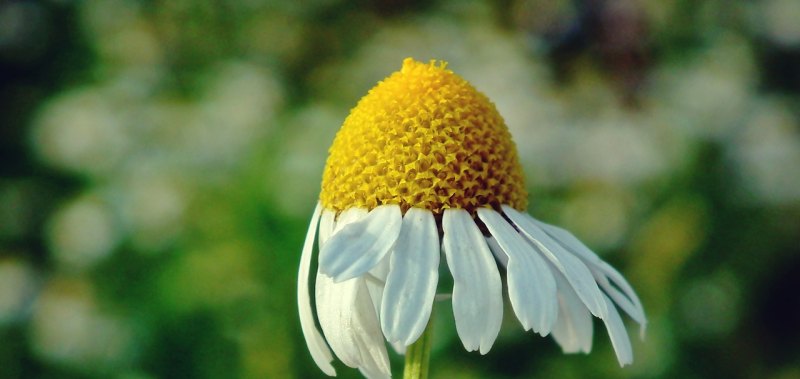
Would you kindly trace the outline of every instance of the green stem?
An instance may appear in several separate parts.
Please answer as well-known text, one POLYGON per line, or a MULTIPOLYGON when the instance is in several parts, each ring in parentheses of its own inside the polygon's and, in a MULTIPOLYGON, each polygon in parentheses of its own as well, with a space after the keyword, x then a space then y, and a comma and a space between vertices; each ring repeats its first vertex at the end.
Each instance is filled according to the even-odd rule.
POLYGON ((432 314, 423 333, 417 341, 407 347, 403 379, 427 379, 428 375, 433 326, 433 316, 432 314))

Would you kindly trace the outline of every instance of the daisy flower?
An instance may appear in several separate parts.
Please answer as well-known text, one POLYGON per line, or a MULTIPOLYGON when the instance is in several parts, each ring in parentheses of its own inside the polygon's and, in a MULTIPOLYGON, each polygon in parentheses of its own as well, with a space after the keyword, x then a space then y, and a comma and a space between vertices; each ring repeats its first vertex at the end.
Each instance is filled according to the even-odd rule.
POLYGON ((487 354, 495 341, 502 322, 504 281, 512 310, 524 329, 553 337, 566 353, 591 352, 593 329, 592 315, 603 320, 620 365, 631 364, 633 357, 630 341, 618 308, 640 324, 643 334, 646 321, 640 300, 624 277, 566 230, 540 221, 526 214, 527 194, 515 146, 505 123, 490 100, 440 62, 421 63, 407 57, 400 70, 377 84, 351 111, 333 142, 323 174, 320 197, 312 217, 301 256, 298 281, 298 301, 301 325, 311 356, 323 372, 334 377, 333 354, 346 365, 360 370, 367 377, 391 376, 386 341, 400 350, 413 344, 425 332, 437 294, 440 266, 446 264, 453 279, 451 298, 456 330, 465 350, 487 354), (319 247, 315 286, 316 318, 311 304, 310 279, 315 238, 319 247))

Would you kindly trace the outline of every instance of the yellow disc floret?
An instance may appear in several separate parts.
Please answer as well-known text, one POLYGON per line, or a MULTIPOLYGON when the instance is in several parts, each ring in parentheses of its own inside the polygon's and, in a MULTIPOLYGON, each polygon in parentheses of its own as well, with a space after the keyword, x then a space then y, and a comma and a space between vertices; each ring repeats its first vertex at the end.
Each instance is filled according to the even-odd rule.
POLYGON ((406 57, 401 69, 379 83, 363 97, 345 120, 332 145, 323 175, 321 201, 326 208, 339 211, 354 207, 370 209, 382 204, 399 204, 404 211, 411 207, 425 208, 439 214, 445 208, 462 208, 474 213, 476 208, 506 204, 523 211, 527 205, 527 196, 515 146, 504 121, 488 98, 446 67, 446 62, 423 64, 406 57))

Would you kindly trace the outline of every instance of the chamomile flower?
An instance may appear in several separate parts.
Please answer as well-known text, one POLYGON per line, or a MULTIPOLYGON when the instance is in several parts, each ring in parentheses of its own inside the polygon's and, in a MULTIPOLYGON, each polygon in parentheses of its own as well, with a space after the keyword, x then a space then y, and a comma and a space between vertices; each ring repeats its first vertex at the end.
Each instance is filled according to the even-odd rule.
POLYGON ((400 71, 379 82, 352 110, 333 142, 323 175, 321 193, 308 230, 299 268, 298 301, 302 329, 313 360, 327 375, 334 375, 333 354, 347 366, 357 368, 368 377, 391 376, 386 341, 401 349, 414 343, 427 327, 436 295, 440 264, 446 264, 453 278, 452 305, 457 333, 466 350, 488 353, 499 333, 503 314, 503 276, 513 311, 523 328, 544 336, 551 335, 566 353, 591 351, 594 315, 604 321, 620 366, 633 362, 630 340, 617 307, 645 328, 646 320, 640 300, 622 275, 565 230, 542 222, 526 214, 527 195, 515 145, 504 122, 491 101, 441 63, 425 64, 406 58, 400 71), (316 320, 311 305, 310 278, 315 238, 320 246, 315 284, 316 320))

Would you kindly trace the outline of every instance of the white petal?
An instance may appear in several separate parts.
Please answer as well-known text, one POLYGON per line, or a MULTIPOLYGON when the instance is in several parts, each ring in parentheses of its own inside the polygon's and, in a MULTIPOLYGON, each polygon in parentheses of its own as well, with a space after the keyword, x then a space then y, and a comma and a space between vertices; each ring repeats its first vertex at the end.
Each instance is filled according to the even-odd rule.
POLYGON ((367 209, 359 208, 350 208, 340 213, 341 214, 336 218, 333 233, 337 233, 342 230, 346 226, 360 220, 365 217, 368 213, 367 209))
POLYGON ((325 275, 318 273, 316 277, 316 300, 318 317, 325 336, 331 348, 335 353, 337 357, 350 367, 357 367, 361 359, 350 332, 340 325, 351 320, 353 311, 351 307, 341 305, 354 303, 357 282, 360 278, 350 280, 340 283, 336 283, 330 278, 325 275))
POLYGON ((371 373, 380 373, 390 376, 388 356, 370 295, 363 277, 355 278, 337 283, 330 278, 323 274, 317 274, 316 294, 318 314, 323 331, 332 349, 338 358, 349 367, 362 368, 371 373))
POLYGON ((515 229, 498 213, 491 209, 485 208, 479 208, 477 212, 479 217, 484 223, 499 245, 508 256, 507 271, 508 293, 513 308, 524 329, 528 330, 532 329, 545 337, 550 331, 556 319, 558 311, 558 300, 556 294, 556 282, 547 263, 515 229))
POLYGON ((554 276, 556 280, 558 288, 558 296, 560 307, 558 319, 552 331, 552 336, 561 347, 565 353, 575 353, 579 352, 590 353, 592 346, 593 325, 592 316, 586 307, 560 272, 554 272, 554 276))
POLYGON ((647 322, 641 302, 631 286, 617 270, 602 260, 584 244, 567 230, 536 220, 534 222, 570 252, 580 257, 589 267, 601 287, 614 301, 618 305, 641 326, 641 333, 643 337, 647 322), (622 290, 621 294, 618 289, 622 290))
POLYGON ((642 308, 634 293, 634 298, 636 302, 632 302, 629 296, 623 293, 613 285, 609 281, 607 276, 600 272, 595 272, 595 276, 599 285, 612 300, 635 321, 640 324, 641 334, 643 337, 647 322, 642 308))
POLYGON ((337 282, 360 276, 374 267, 389 251, 399 235, 402 221, 401 211, 399 205, 383 205, 375 208, 364 217, 341 228, 338 232, 334 233, 320 251, 319 268, 321 272, 333 278, 337 282))
POLYGON ((383 284, 385 284, 390 268, 390 263, 392 252, 390 251, 385 257, 368 272, 368 276, 383 284))
POLYGON ((496 264, 481 232, 468 212, 462 209, 445 209, 443 217, 443 248, 447 262, 454 279, 453 294, 452 300, 457 332, 467 351, 480 350, 481 354, 488 353, 497 336, 502 319, 502 285, 496 264))
POLYGON ((533 219, 533 222, 545 231, 549 235, 565 246, 568 250, 577 255, 581 258, 593 262, 599 262, 602 260, 570 232, 562 228, 533 219))
POLYGON ((382 379, 389 378, 392 376, 388 376, 381 372, 376 372, 364 367, 359 367, 359 370, 364 377, 370 379, 382 379))
MULTIPOLYGON (((602 260, 596 267, 596 271, 603 273, 610 281, 609 289, 606 290, 611 297, 637 322, 640 324, 640 330, 641 338, 644 338, 647 321, 642 304, 632 287, 618 271, 602 260), (617 288, 621 289, 624 293, 624 298, 617 290, 617 288), (630 301, 630 307, 622 300, 626 299, 630 301)), ((604 281, 598 283, 604 283, 604 281)))
POLYGON ((597 317, 604 318, 608 311, 601 292, 591 272, 579 258, 565 250, 559 243, 555 241, 536 224, 533 218, 503 204, 503 211, 538 250, 562 273, 573 287, 580 298, 591 312, 597 317))
POLYGON ((609 310, 608 317, 603 320, 608 332, 620 366, 624 366, 624 365, 633 363, 633 355, 630 340, 626 329, 622 321, 618 312, 606 295, 603 296, 609 310))
POLYGON ((438 281, 438 272, 440 253, 438 231, 433 214, 427 210, 412 207, 405 214, 400 235, 391 254, 390 269, 386 282, 380 314, 383 333, 390 342, 402 342, 406 347, 415 341, 425 329, 429 319, 438 281))
POLYGON ((401 342, 389 342, 390 345, 395 351, 398 355, 405 355, 406 350, 407 346, 406 346, 401 342))
MULTIPOLYGON (((379 314, 381 298, 383 292, 386 275, 388 274, 388 260, 384 258, 370 270, 368 275, 365 275, 365 280, 376 314, 379 314)), ((335 223, 333 223, 334 228, 332 233, 338 233, 346 226, 363 218, 369 213, 365 210, 360 208, 352 208, 343 212, 335 223)), ((323 217, 320 222, 322 227, 325 221, 325 214, 323 211, 323 217)))
POLYGON ((503 268, 507 268, 508 262, 508 256, 502 249, 499 245, 494 237, 490 236, 485 238, 488 245, 496 260, 500 263, 503 268))
POLYGON ((334 230, 336 212, 328 209, 323 209, 319 223, 319 239, 318 237, 319 249, 321 250, 322 246, 326 243, 328 239, 334 230))
POLYGON ((391 252, 378 263, 364 278, 371 297, 376 315, 380 315, 380 309, 385 286, 386 279, 389 269, 389 259, 392 254, 391 252))
POLYGON ((374 373, 380 374, 380 377, 391 377, 391 372, 389 360, 385 343, 373 302, 369 297, 369 293, 364 285, 360 290, 357 299, 356 309, 361 310, 356 314, 357 318, 353 324, 353 327, 361 330, 356 335, 359 341, 359 347, 362 358, 360 367, 365 368, 374 373))
POLYGON ((302 253, 301 258, 298 276, 298 292, 297 296, 301 327, 306 343, 314 361, 324 373, 330 376, 336 376, 334 368, 330 363, 333 360, 331 352, 321 334, 315 324, 311 304, 309 289, 309 272, 312 258, 315 233, 321 210, 321 205, 318 203, 314 211, 306 237, 302 253))

